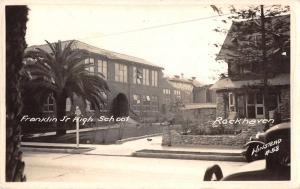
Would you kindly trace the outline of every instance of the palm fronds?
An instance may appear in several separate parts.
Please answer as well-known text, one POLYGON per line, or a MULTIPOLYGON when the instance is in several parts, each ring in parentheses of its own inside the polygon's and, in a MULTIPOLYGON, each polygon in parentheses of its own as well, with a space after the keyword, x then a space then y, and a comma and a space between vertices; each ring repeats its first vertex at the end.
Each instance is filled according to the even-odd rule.
POLYGON ((74 93, 85 100, 90 101, 93 105, 99 109, 106 100, 103 94, 109 93, 109 88, 105 80, 101 76, 100 74, 93 74, 86 70, 90 66, 94 66, 91 64, 85 64, 84 61, 89 55, 87 51, 79 49, 73 48, 74 40, 64 44, 60 41, 53 43, 47 42, 46 48, 37 48, 26 52, 25 57, 25 64, 23 72, 31 76, 24 85, 24 87, 34 94, 32 96, 42 100, 47 96, 52 93, 55 98, 59 98, 60 102, 69 97, 72 99, 74 93))

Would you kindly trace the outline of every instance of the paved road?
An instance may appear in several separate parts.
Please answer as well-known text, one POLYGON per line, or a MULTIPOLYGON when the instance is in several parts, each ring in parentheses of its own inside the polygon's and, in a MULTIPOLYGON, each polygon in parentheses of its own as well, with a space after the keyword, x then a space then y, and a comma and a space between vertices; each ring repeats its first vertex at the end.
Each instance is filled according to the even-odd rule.
POLYGON ((200 182, 202 181, 205 170, 207 167, 217 163, 222 167, 224 175, 230 174, 238 169, 246 163, 238 162, 221 162, 190 160, 167 159, 145 158, 137 158, 133 157, 87 154, 71 154, 36 152, 24 151, 24 159, 26 163, 26 173, 28 181, 48 181, 83 182, 98 182, 97 185, 102 188, 200 188, 200 182))

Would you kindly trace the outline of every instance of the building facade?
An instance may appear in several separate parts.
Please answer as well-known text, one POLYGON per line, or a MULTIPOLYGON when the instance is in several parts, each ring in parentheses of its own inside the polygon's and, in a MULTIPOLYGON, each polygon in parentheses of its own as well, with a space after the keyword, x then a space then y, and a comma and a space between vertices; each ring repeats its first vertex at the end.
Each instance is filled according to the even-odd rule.
POLYGON ((272 17, 266 18, 266 28, 273 31, 273 33, 266 32, 266 60, 262 62, 261 38, 260 29, 255 26, 255 20, 244 21, 240 22, 233 22, 219 54, 216 59, 224 61, 228 64, 228 77, 225 77, 216 82, 211 88, 217 91, 216 104, 217 102, 217 117, 221 117, 226 118, 230 117, 251 118, 259 119, 268 117, 273 118, 278 115, 282 121, 290 118, 290 48, 289 44, 290 20, 289 14, 284 16, 272 17), (246 34, 241 31, 248 31, 246 34))
POLYGON ((163 81, 162 80, 163 96, 163 100, 162 104, 167 106, 165 107, 170 107, 171 104, 176 104, 176 103, 181 105, 180 109, 185 110, 184 106, 192 106, 202 104, 212 104, 216 103, 216 91, 209 88, 213 85, 212 84, 206 85, 202 85, 198 80, 197 82, 196 77, 193 77, 189 79, 188 78, 184 78, 182 73, 181 77, 180 75, 175 75, 172 77, 165 77, 163 81))
MULTIPOLYGON (((71 100, 67 98, 66 105, 67 113, 72 114, 75 109, 75 105, 80 107, 80 110, 86 115, 91 115, 98 116, 103 114, 105 115, 110 112, 111 101, 119 94, 123 94, 126 96, 129 103, 130 115, 132 118, 141 119, 139 118, 149 119, 153 121, 159 119, 159 113, 161 109, 163 97, 162 83, 163 77, 163 68, 155 65, 143 59, 106 50, 75 40, 72 45, 72 48, 82 49, 88 51, 89 57, 82 63, 92 65, 86 69, 95 74, 100 74, 106 80, 110 90, 110 93, 105 94, 107 103, 102 106, 100 110, 96 110, 94 106, 89 102, 84 103, 79 98, 75 98, 74 104, 71 104, 71 100)), ((55 100, 51 94, 44 104, 43 112, 46 114, 52 114, 56 111, 55 100)), ((28 47, 28 49, 41 48, 45 50, 49 50, 47 45, 40 45, 28 47)), ((62 41, 63 46, 71 41, 62 41)))
POLYGON ((175 75, 172 77, 168 77, 166 78, 169 83, 170 83, 174 90, 173 93, 174 93, 175 101, 179 101, 185 104, 193 103, 194 101, 194 97, 193 99, 194 94, 193 94, 195 86, 196 87, 200 87, 201 85, 196 79, 195 77, 194 77, 190 79, 186 78, 185 79, 183 74, 180 75, 182 76, 176 75, 175 75))

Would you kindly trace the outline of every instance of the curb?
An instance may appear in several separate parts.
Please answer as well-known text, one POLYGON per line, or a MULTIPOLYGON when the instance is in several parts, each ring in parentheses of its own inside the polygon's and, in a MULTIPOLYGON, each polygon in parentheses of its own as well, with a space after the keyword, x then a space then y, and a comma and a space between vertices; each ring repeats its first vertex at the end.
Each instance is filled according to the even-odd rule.
POLYGON ((140 150, 142 151, 137 151, 132 154, 133 157, 155 158, 172 159, 177 159, 196 160, 200 160, 219 161, 225 161, 242 162, 246 162, 245 158, 240 154, 238 153, 231 153, 233 154, 225 153, 210 153, 202 152, 204 153, 198 152, 198 154, 197 154, 193 152, 181 151, 183 152, 178 151, 174 152, 165 150, 161 150, 157 152, 149 150, 150 151, 144 150, 140 150))
POLYGON ((133 137, 120 140, 118 140, 114 143, 118 144, 121 144, 125 142, 136 140, 144 138, 153 137, 162 135, 162 133, 157 133, 155 134, 145 135, 141 136, 133 137))
POLYGON ((26 145, 22 145, 21 148, 21 150, 35 152, 43 152, 58 153, 62 153, 79 154, 84 153, 95 149, 96 148, 90 147, 81 147, 77 148, 73 147, 63 147, 46 146, 42 146, 26 145))

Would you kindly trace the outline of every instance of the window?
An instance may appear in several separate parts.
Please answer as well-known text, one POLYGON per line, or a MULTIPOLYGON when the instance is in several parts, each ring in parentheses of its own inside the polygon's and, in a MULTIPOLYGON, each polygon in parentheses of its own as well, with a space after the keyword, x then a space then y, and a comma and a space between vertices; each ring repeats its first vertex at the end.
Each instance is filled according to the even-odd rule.
POLYGON ((133 83, 136 84, 141 84, 142 82, 143 75, 142 74, 142 70, 140 68, 134 67, 133 68, 133 83))
POLYGON ((133 67, 133 83, 136 84, 137 82, 137 68, 135 67, 133 67))
POLYGON ((256 118, 263 118, 264 116, 264 98, 262 93, 261 92, 257 92, 256 95, 256 105, 255 103, 256 111, 256 118))
POLYGON ((98 68, 98 72, 101 73, 102 73, 103 76, 101 76, 105 79, 107 79, 107 61, 103 60, 98 60, 97 64, 98 68))
POLYGON ((174 90, 174 96, 176 101, 182 100, 181 99, 181 92, 178 90, 174 90))
POLYGON ((249 93, 248 96, 247 100, 247 104, 255 105, 253 104, 255 104, 254 101, 254 93, 249 93))
POLYGON ((155 112, 157 112, 159 109, 159 105, 158 96, 152 96, 151 99, 151 110, 155 112))
POLYGON ((93 112, 91 111, 95 111, 95 107, 90 101, 86 100, 86 111, 93 112))
POLYGON ((259 115, 263 115, 264 113, 264 108, 262 107, 257 107, 257 114, 259 115))
POLYGON ((278 107, 279 102, 279 98, 277 93, 270 93, 268 96, 269 105, 269 109, 270 111, 273 110, 278 109, 279 105, 278 107))
POLYGON ((149 85, 149 70, 147 69, 143 69, 143 84, 145 85, 149 85))
POLYGON ((177 102, 181 100, 181 91, 177 90, 174 90, 174 97, 177 102))
POLYGON ((147 96, 143 95, 143 97, 142 95, 143 105, 148 106, 150 105, 150 96, 146 95, 147 96))
POLYGON ((43 112, 54 112, 54 106, 55 100, 53 96, 53 94, 51 94, 47 97, 46 101, 43 106, 43 112))
POLYGON ((156 71, 152 71, 152 81, 151 79, 152 83, 151 81, 152 85, 153 86, 158 86, 158 72, 156 71))
POLYGON ((144 95, 142 95, 141 98, 141 106, 143 111, 149 111, 150 107, 150 96, 144 95))
POLYGON ((178 90, 174 90, 174 95, 179 95, 180 97, 181 92, 178 90))
POLYGON ((163 104, 170 104, 171 103, 171 99, 170 96, 164 96, 163 99, 163 104))
POLYGON ((171 93, 170 89, 163 89, 163 104, 170 104, 171 102, 171 93))
POLYGON ((239 117, 241 118, 245 118, 246 116, 246 99, 245 94, 237 94, 236 97, 237 100, 236 101, 237 112, 239 117))
POLYGON ((252 63, 251 64, 249 63, 247 64, 243 64, 238 66, 239 70, 239 73, 242 74, 252 73, 254 69, 252 63))
POLYGON ((263 97, 262 93, 256 93, 256 104, 263 104, 263 97))
POLYGON ((133 102, 135 105, 140 104, 141 100, 140 102, 140 95, 135 94, 134 96, 133 94, 133 99, 134 101, 133 102))
POLYGON ((250 118, 254 118, 256 117, 255 108, 255 93, 251 92, 249 92, 247 96, 247 117, 250 118))
POLYGON ((262 35, 257 33, 258 34, 254 34, 250 36, 249 35, 249 40, 248 45, 253 45, 257 47, 259 47, 260 43, 261 45, 262 35))
POLYGON ((122 64, 115 63, 115 81, 126 83, 127 83, 127 66, 122 64))
POLYGON ((233 93, 229 93, 229 110, 230 112, 234 112, 235 110, 235 103, 234 94, 233 93))
POLYGON ((141 99, 141 95, 135 94, 133 96, 133 110, 138 111, 140 111, 141 99))
POLYGON ((85 60, 85 64, 89 64, 89 66, 85 68, 85 69, 91 73, 96 73, 94 72, 95 70, 94 59, 92 58, 88 58, 86 59, 85 60))
POLYGON ((72 99, 68 98, 66 100, 66 111, 70 111, 71 109, 71 100, 72 99))
POLYGON ((170 89, 163 89, 163 94, 166 95, 170 95, 171 93, 170 94, 170 89))

